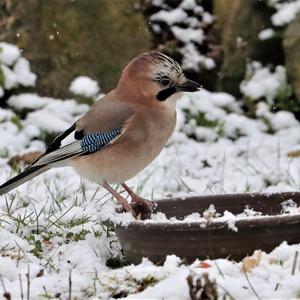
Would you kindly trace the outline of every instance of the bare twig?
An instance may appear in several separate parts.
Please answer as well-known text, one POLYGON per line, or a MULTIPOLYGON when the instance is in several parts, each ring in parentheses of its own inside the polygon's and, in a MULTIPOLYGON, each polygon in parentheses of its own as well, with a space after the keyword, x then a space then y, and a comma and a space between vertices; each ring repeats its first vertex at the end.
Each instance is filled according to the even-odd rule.
POLYGON ((0 280, 2 288, 5 294, 6 290, 3 279, 2 274, 0 274, 0 280))
POLYGON ((30 300, 30 266, 28 263, 28 272, 26 273, 27 285, 27 300, 30 300))
POLYGON ((243 272, 250 287, 252 291, 257 298, 258 300, 262 300, 261 299, 252 285, 247 274, 247 273, 244 262, 243 260, 243 272))
POLYGON ((298 249, 295 253, 293 263, 291 275, 294 275, 295 274, 296 266, 298 260, 298 256, 299 254, 298 249))
POLYGON ((227 295, 230 299, 231 300, 236 300, 228 291, 228 290, 223 287, 223 286, 218 283, 217 284, 225 293, 224 297, 225 296, 227 295))
POLYGON ((224 278, 226 277, 224 275, 216 260, 214 260, 215 265, 220 275, 224 278))
POLYGON ((20 290, 21 296, 21 300, 24 300, 24 296, 23 291, 22 281, 21 274, 18 274, 19 280, 20 290))
POLYGON ((98 274, 96 268, 95 270, 95 276, 93 282, 94 292, 95 296, 97 292, 96 282, 98 279, 98 274))
POLYGON ((70 270, 69 273, 69 293, 68 300, 71 300, 72 298, 72 281, 71 274, 72 270, 70 270))
POLYGON ((4 292, 3 295, 4 299, 11 300, 11 294, 8 292, 6 290, 3 279, 1 273, 0 275, 0 279, 2 287, 4 292))
POLYGON ((20 248, 18 248, 18 252, 17 261, 16 267, 18 268, 19 266, 19 262, 21 258, 20 255, 20 248))
POLYGON ((43 289, 45 293, 45 295, 48 299, 51 298, 47 291, 46 287, 43 285, 43 289))

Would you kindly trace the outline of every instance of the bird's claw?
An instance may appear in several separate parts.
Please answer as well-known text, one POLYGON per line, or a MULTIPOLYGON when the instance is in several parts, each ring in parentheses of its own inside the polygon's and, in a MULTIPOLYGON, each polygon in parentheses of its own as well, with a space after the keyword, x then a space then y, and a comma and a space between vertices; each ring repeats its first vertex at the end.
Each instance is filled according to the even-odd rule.
POLYGON ((131 195, 131 201, 132 199, 131 206, 137 216, 139 216, 142 220, 146 219, 150 217, 152 212, 153 212, 153 206, 154 208, 153 202, 150 201, 139 196, 135 194, 136 195, 131 195))

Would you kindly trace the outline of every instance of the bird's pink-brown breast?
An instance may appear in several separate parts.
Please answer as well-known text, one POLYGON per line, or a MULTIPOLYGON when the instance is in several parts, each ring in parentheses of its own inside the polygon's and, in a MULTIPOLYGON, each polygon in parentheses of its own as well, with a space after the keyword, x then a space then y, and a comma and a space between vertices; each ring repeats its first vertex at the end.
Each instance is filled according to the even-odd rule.
POLYGON ((121 183, 135 176, 157 157, 173 132, 176 121, 175 112, 171 115, 165 115, 166 111, 156 112, 154 120, 151 114, 135 114, 127 121, 124 132, 110 144, 103 149, 90 155, 77 157, 73 159, 71 164, 80 175, 96 182, 121 183))

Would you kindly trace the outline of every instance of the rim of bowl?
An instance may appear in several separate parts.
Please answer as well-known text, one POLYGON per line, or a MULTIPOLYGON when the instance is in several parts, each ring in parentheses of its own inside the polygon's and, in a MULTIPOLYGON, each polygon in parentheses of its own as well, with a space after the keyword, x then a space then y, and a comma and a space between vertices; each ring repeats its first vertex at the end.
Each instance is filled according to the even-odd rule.
MULTIPOLYGON (((115 222, 109 219, 104 221, 105 225, 115 228, 143 230, 142 229, 186 230, 196 230, 204 231, 221 229, 226 228, 224 229, 232 230, 229 228, 231 221, 233 226, 237 227, 237 229, 242 228, 270 226, 294 224, 300 223, 300 212, 295 214, 262 215, 250 217, 242 217, 235 220, 219 221, 206 222, 201 220, 197 221, 183 221, 179 220, 173 221, 151 221, 151 219, 125 222, 124 224, 115 222)), ((293 192, 271 193, 244 193, 217 195, 204 195, 188 197, 183 197, 171 199, 163 199, 154 202, 181 202, 189 199, 202 198, 209 198, 213 199, 222 197, 229 198, 239 198, 250 197, 248 198, 270 197, 275 196, 288 198, 290 196, 300 196, 299 192, 295 191, 293 192)))
MULTIPOLYGON (((227 221, 215 221, 211 222, 195 221, 190 221, 188 222, 179 220, 174 222, 170 221, 153 222, 149 221, 131 221, 124 224, 120 223, 116 223, 110 220, 106 220, 108 221, 104 221, 106 225, 116 228, 133 229, 143 229, 150 228, 154 229, 175 230, 181 229, 186 230, 212 230, 226 228, 230 231, 230 227, 231 220, 227 221)), ((271 226, 300 223, 300 212, 299 214, 287 215, 289 214, 266 216, 246 217, 238 219, 235 222, 233 219, 232 225, 238 228, 256 227, 263 226, 271 226)))

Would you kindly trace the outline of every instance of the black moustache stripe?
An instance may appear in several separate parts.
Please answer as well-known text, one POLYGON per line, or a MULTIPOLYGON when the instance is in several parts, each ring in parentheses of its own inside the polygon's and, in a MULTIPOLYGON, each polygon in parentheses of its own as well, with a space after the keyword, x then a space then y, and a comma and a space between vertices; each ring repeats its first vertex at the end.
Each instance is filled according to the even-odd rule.
POLYGON ((170 87, 168 88, 163 90, 158 93, 156 97, 159 101, 164 101, 168 98, 177 91, 176 90, 174 87, 170 87))

